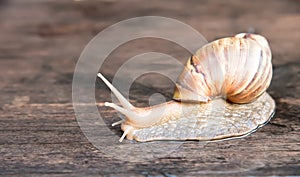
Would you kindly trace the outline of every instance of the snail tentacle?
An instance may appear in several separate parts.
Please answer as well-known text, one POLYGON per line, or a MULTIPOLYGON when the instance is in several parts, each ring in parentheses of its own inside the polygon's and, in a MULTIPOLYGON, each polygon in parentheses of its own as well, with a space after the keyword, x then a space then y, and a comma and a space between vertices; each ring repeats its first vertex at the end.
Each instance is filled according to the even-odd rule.
POLYGON ((108 107, 110 107, 125 115, 129 117, 134 117, 138 116, 133 112, 134 111, 128 110, 113 103, 107 102, 106 101, 104 105, 108 107))
POLYGON ((100 73, 98 73, 97 76, 102 79, 103 82, 107 85, 117 98, 125 109, 129 110, 134 108, 134 106, 128 101, 126 99, 111 83, 100 73))
POLYGON ((126 121, 123 119, 122 120, 112 123, 112 125, 113 127, 117 125, 121 124, 126 121))
MULTIPOLYGON (((135 107, 129 103, 121 93, 105 78, 102 74, 98 73, 98 77, 101 78, 114 94, 120 102, 123 107, 117 105, 113 103, 107 102, 104 103, 104 105, 112 108, 116 110, 122 114, 126 116, 125 120, 121 120, 122 122, 120 123, 125 123, 139 128, 146 127, 150 126, 160 121, 164 114, 163 114, 166 108, 167 108, 167 104, 163 104, 160 106, 151 107, 147 108, 139 108, 135 107)), ((120 121, 117 122, 112 124, 114 125, 118 125, 120 121)))
POLYGON ((120 139, 119 138, 119 142, 122 142, 128 133, 132 130, 133 130, 133 127, 130 127, 126 129, 125 130, 120 139))

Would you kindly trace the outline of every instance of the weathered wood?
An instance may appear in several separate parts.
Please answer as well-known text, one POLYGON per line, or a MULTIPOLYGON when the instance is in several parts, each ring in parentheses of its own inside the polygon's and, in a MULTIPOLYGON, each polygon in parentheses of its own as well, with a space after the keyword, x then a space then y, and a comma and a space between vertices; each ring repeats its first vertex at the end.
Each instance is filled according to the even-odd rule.
MULTIPOLYGON (((300 175, 300 67, 299 59, 300 55, 300 37, 299 33, 300 7, 299 1, 282 1, 278 0, 258 1, 196 1, 192 2, 178 1, 154 1, 149 4, 133 0, 127 1, 42 1, 2 0, 0 4, 0 151, 0 176, 13 175, 22 176, 26 175, 93 176, 104 175, 127 176, 143 176, 152 175, 161 176, 238 175, 300 175), (160 15, 178 19, 189 24, 199 31, 209 40, 253 29, 269 39, 273 53, 274 75, 272 83, 268 91, 277 102, 276 114, 269 124, 245 138, 218 142, 206 142, 188 141, 181 144, 174 150, 171 146, 178 146, 173 142, 159 142, 141 145, 135 142, 125 141, 123 145, 116 143, 115 147, 129 157, 126 163, 91 144, 79 127, 72 107, 71 88, 74 67, 81 52, 90 39, 104 28, 126 18, 144 15, 160 15), (152 146, 156 148, 172 148, 170 152, 156 158, 151 158, 151 152, 146 153, 151 160, 139 161, 135 157, 141 157, 145 151, 139 147, 152 146)), ((122 46, 112 53, 100 69, 110 80, 121 65, 132 56, 149 51, 157 51, 169 54, 184 62, 189 55, 186 51, 171 43, 154 39, 135 40, 122 46)), ((170 81, 161 85, 167 79, 157 76, 153 87, 140 80, 132 86, 130 98, 135 105, 144 106, 148 104, 148 98, 152 93, 159 92, 165 95, 170 99, 173 86, 170 81)), ((106 121, 102 128, 108 128, 119 137, 122 133, 119 127, 110 127, 111 123, 120 119, 114 110, 99 106, 99 111, 106 121)), ((111 100, 109 91, 102 82, 97 82, 97 99, 100 103, 111 100)), ((99 137, 109 142, 113 138, 109 133, 99 137)))

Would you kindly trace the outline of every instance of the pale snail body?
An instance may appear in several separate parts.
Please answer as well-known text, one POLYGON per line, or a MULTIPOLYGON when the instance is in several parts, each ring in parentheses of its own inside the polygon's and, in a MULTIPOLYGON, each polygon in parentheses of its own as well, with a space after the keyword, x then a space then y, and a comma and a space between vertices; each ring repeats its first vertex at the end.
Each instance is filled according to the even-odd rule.
POLYGON ((105 103, 105 105, 113 108, 125 115, 125 119, 115 123, 113 125, 121 124, 121 127, 124 133, 120 140, 121 141, 127 136, 128 139, 134 139, 138 141, 167 140, 211 140, 235 137, 239 137, 250 133, 266 123, 274 113, 275 103, 273 99, 265 92, 271 81, 272 75, 271 52, 267 40, 263 37, 259 35, 241 33, 233 37, 220 39, 206 45, 199 49, 188 61, 177 81, 172 101, 151 107, 145 108, 137 108, 133 106, 100 74, 98 75, 114 93, 123 107, 118 106, 112 103, 105 103))

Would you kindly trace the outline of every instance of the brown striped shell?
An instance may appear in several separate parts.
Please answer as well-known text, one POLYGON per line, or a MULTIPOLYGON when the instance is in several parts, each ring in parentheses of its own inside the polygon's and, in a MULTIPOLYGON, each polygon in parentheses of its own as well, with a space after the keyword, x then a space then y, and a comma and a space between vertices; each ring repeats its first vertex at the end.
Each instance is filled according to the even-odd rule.
POLYGON ((253 132, 267 123, 274 114, 275 108, 275 102, 269 94, 265 92, 271 81, 272 75, 271 52, 267 40, 261 35, 240 33, 234 37, 220 39, 206 45, 197 51, 196 54, 189 59, 177 81, 174 93, 174 100, 150 107, 140 108, 134 106, 122 96, 122 95, 100 72, 98 75, 117 97, 122 106, 112 103, 107 102, 103 105, 113 108, 126 116, 126 118, 111 125, 121 124, 121 128, 124 132, 119 141, 122 141, 125 137, 139 141, 168 140, 218 140, 232 138, 242 137, 253 132), (234 104, 236 103, 246 103, 244 104, 234 104))
POLYGON ((206 45, 199 49, 188 61, 178 79, 174 92, 174 100, 186 101, 207 102, 217 97, 221 97, 235 103, 248 103, 253 101, 266 91, 271 81, 272 75, 271 52, 267 40, 262 36, 255 34, 240 33, 233 37, 225 38, 217 40, 206 45))

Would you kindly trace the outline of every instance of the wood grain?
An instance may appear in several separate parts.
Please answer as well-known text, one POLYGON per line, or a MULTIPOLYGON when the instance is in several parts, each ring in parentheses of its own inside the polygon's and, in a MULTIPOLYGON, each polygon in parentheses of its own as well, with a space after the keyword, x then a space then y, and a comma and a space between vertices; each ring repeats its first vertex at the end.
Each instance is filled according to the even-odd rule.
MULTIPOLYGON (((149 4, 135 0, 123 1, 106 0, 96 1, 43 1, 1 0, 0 5, 0 146, 0 175, 33 176, 97 176, 101 175, 120 176, 209 176, 228 175, 232 176, 251 175, 259 176, 266 175, 300 175, 300 74, 299 50, 300 42, 299 26, 300 12, 300 1, 291 1, 269 0, 262 2, 258 0, 246 1, 231 0, 226 2, 217 0, 207 1, 154 1, 149 4), (72 104, 72 79, 75 66, 81 52, 85 46, 95 35, 106 27, 124 19, 146 15, 166 16, 180 20, 192 26, 200 32, 210 41, 220 37, 230 36, 243 31, 252 30, 265 36, 269 40, 273 54, 274 73, 272 82, 268 91, 277 103, 276 114, 269 124, 247 137, 233 140, 206 143, 194 141, 182 142, 177 148, 166 155, 144 161, 134 161, 135 156, 128 157, 128 161, 123 161, 94 146, 85 136, 77 123, 72 104)), ((183 62, 189 57, 189 53, 172 43, 155 39, 134 40, 121 46, 110 55, 101 67, 101 71, 111 80, 120 66, 131 57, 144 52, 156 51, 172 55, 183 62)), ((142 78, 131 86, 130 98, 132 103, 139 106, 147 106, 149 96, 156 92, 163 93, 170 100, 173 86, 171 82, 160 76, 147 79, 142 78), (155 84, 148 84, 145 80, 152 80, 155 84)), ((118 136, 122 134, 119 127, 110 127, 111 123, 119 119, 115 111, 99 106, 99 110, 105 121, 105 126, 118 136)), ((139 143, 126 141, 123 145, 118 144, 119 152, 142 155, 139 143), (131 146, 136 152, 129 152, 131 146)), ((100 103, 111 100, 110 93, 103 83, 97 81, 96 99, 100 103)), ((154 143, 154 148, 166 148, 168 143, 154 143)), ((113 136, 104 134, 100 137, 109 142, 113 136)))

